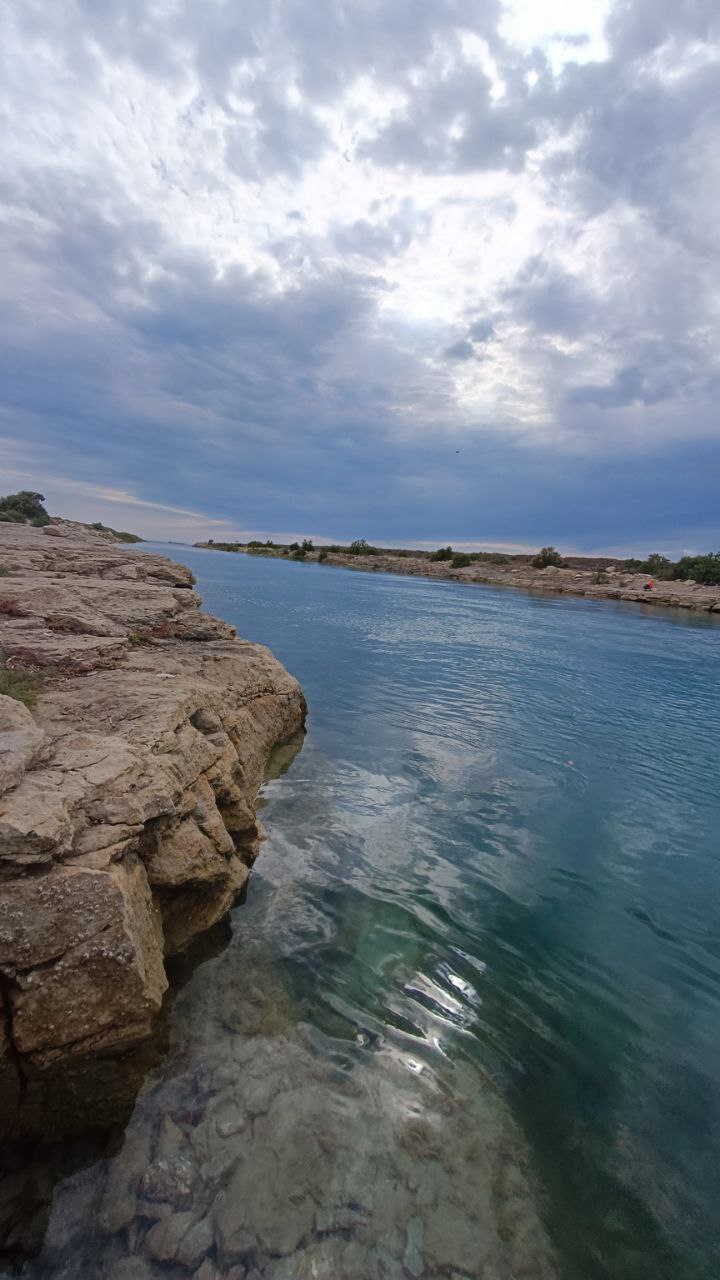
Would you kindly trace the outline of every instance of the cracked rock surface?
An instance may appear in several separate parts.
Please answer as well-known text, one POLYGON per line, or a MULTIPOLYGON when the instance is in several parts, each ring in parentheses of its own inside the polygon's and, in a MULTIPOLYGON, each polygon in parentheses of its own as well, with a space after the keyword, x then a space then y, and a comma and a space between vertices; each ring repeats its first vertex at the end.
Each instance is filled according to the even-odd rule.
POLYGON ((200 611, 190 571, 160 556, 124 550, 72 526, 43 529, 0 524, 0 662, 10 681, 30 675, 42 688, 32 712, 14 698, 0 694, 0 1105, 6 1133, 22 1115, 43 1127, 41 1096, 47 1072, 79 1059, 117 1054, 148 1037, 167 985, 163 960, 222 917, 243 889, 262 836, 255 815, 256 799, 271 748, 299 731, 306 706, 298 684, 264 647, 237 640, 233 628, 200 611))

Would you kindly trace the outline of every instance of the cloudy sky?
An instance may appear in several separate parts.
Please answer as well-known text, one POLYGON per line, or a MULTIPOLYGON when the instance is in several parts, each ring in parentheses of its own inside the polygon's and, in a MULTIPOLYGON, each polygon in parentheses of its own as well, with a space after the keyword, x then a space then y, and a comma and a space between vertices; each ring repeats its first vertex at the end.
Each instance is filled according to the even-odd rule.
POLYGON ((715 0, 141 0, 4 0, 0 14, 0 195, 3 249, 0 276, 0 491, 38 486, 55 512, 183 539, 236 534, 531 547, 550 541, 566 549, 706 549, 720 547, 720 4, 715 0))

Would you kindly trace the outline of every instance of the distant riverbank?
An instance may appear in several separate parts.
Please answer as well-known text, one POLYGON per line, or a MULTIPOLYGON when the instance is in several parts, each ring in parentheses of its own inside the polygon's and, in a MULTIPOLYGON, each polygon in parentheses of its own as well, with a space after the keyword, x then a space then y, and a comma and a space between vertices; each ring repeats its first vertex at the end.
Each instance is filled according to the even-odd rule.
POLYGON ((601 599, 620 600, 665 607, 673 607, 720 614, 720 585, 704 586, 691 581, 673 580, 655 580, 651 590, 645 590, 649 575, 625 570, 621 560, 570 558, 560 567, 535 568, 530 556, 497 557, 473 561, 465 566, 454 566, 452 560, 433 560, 426 555, 394 552, 367 554, 329 551, 323 547, 298 552, 288 548, 207 543, 197 543, 198 547, 273 558, 293 558, 356 570, 510 587, 528 591, 539 591, 601 599))

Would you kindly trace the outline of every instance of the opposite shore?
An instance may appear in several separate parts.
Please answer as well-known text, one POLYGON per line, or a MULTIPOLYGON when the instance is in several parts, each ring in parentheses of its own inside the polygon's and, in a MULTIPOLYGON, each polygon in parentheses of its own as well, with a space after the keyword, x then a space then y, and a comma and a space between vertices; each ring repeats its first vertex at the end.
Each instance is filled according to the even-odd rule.
MULTIPOLYGON (((330 550, 322 547, 295 550, 258 544, 219 544, 209 541, 194 544, 199 548, 237 552, 271 558, 289 558, 349 569, 514 588, 528 592, 564 594, 601 600, 623 601, 710 613, 720 613, 720 584, 705 585, 689 580, 665 580, 654 578, 651 589, 646 589, 649 579, 648 573, 628 570, 622 561, 604 557, 592 558, 568 557, 561 566, 534 567, 532 556, 486 556, 466 564, 454 565, 451 559, 436 560, 422 553, 374 551, 368 553, 330 550)), ((470 558, 461 555, 454 558, 461 561, 470 558)))

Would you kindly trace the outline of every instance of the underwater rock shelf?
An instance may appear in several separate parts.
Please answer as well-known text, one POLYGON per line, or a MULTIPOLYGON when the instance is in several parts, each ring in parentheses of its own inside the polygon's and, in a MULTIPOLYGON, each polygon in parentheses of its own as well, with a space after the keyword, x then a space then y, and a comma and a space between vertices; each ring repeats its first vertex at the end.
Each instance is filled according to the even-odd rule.
POLYGON ((148 1038, 167 986, 164 960, 225 915, 246 882, 261 839, 255 804, 269 754, 302 727, 307 709, 301 688, 266 648, 237 639, 233 628, 201 612, 189 570, 157 555, 128 552, 78 528, 0 526, 0 1078, 0 1107, 5 1135, 62 1126, 47 1085, 53 1080, 71 1081, 76 1064, 111 1059, 148 1038))

